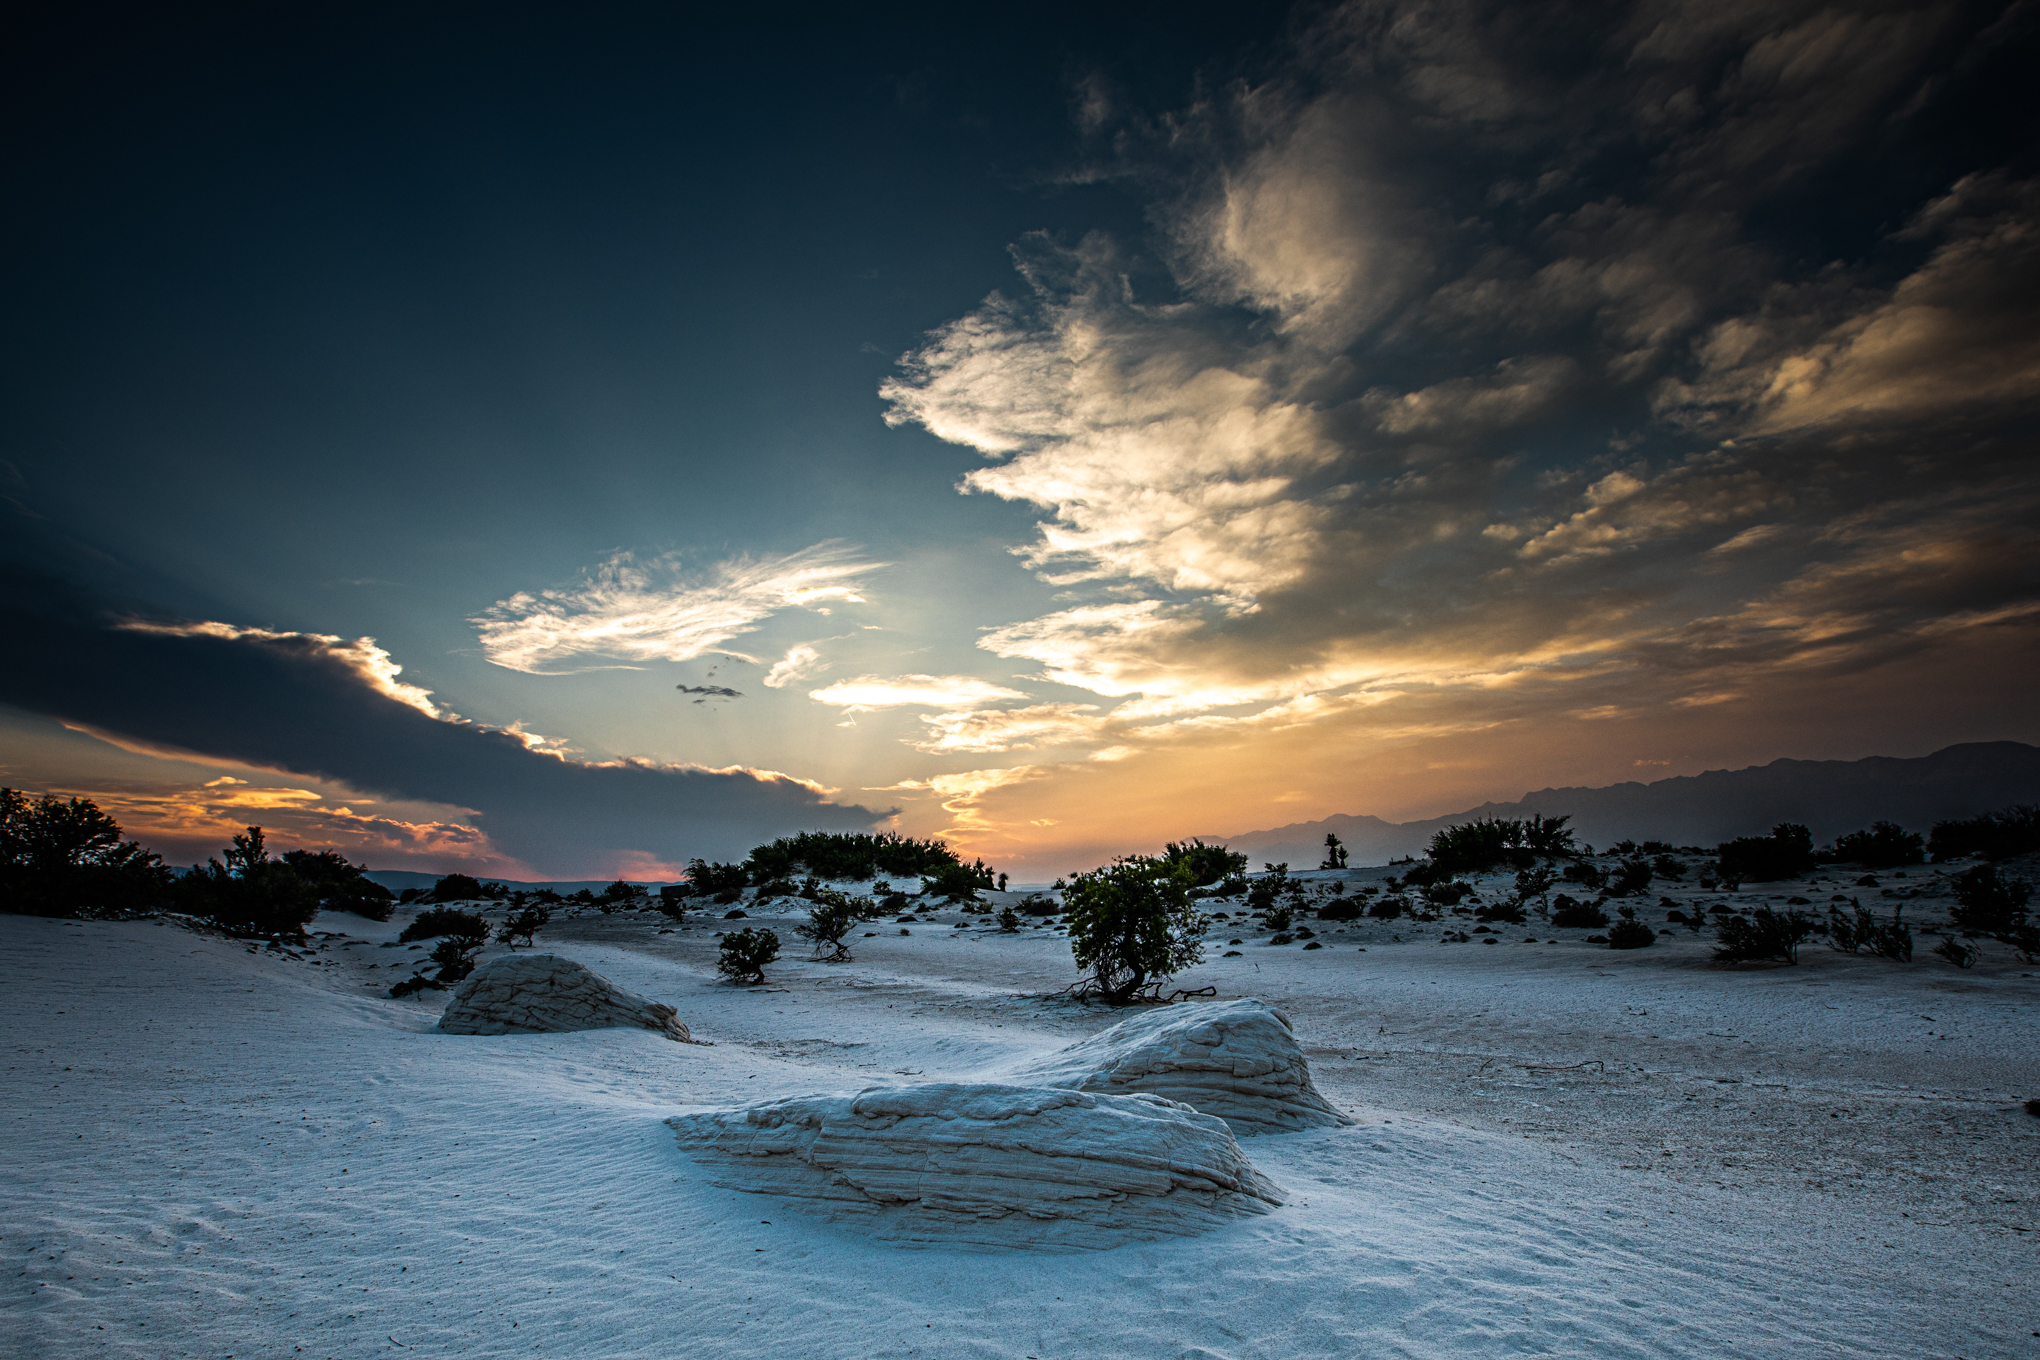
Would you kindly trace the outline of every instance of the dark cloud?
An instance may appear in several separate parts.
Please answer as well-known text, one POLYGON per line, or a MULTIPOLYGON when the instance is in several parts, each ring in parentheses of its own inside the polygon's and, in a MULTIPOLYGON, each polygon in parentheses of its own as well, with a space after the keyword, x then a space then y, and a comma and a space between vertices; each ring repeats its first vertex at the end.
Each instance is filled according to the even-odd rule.
POLYGON ((555 874, 604 873, 624 854, 637 851, 670 862, 694 855, 728 855, 795 828, 865 829, 888 814, 833 802, 812 785, 772 772, 678 768, 634 761, 588 763, 546 754, 515 734, 433 714, 431 700, 397 681, 385 655, 367 641, 170 622, 140 623, 111 616, 70 585, 35 569, 0 565, 0 702, 156 746, 333 780, 373 794, 472 808, 478 824, 502 851, 555 874))
MULTIPOLYGON (((683 684, 675 687, 682 693, 734 699, 743 697, 742 693, 731 688, 716 686, 692 686, 683 684)), ((705 702, 701 698, 694 702, 705 702)))

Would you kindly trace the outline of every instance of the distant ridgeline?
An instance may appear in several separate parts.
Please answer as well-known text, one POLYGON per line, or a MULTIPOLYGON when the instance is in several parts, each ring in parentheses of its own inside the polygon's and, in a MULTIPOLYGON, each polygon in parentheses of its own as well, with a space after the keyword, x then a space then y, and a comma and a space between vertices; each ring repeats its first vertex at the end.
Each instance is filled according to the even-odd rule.
POLYGON ((1356 865, 1424 854, 1435 831, 1479 817, 1526 818, 1535 815, 1570 815, 1570 827, 1582 842, 1600 845, 1627 839, 1710 846, 1739 837, 1767 835, 1776 823, 1801 823, 1822 843, 1885 819, 1922 833, 1941 820, 1973 817, 2011 804, 2040 803, 2040 747, 2009 741, 1955 745, 1920 758, 1873 757, 1854 761, 1778 760, 1762 766, 1599 788, 1543 789, 1510 803, 1491 803, 1442 817, 1396 824, 1371 816, 1350 815, 1215 838, 1255 860, 1314 866, 1323 857, 1326 834, 1337 835, 1356 865))

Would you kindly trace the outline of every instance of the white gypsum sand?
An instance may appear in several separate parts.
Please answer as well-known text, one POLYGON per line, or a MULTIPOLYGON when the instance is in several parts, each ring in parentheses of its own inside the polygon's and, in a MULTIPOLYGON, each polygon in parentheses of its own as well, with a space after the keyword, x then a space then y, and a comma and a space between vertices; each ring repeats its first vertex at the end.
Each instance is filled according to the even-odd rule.
POLYGON ((509 954, 484 964, 456 987, 439 1020, 438 1028, 445 1033, 474 1035, 559 1032, 618 1027, 644 1028, 684 1042, 691 1036, 673 1007, 622 989, 581 963, 549 954, 509 954))
MULTIPOLYGON (((1040 998, 1072 977, 1066 942, 1048 930, 958 929, 950 911, 914 927, 874 926, 851 964, 774 963, 764 988, 732 988, 713 978, 716 920, 675 930, 652 914, 559 920, 540 942, 636 992, 678 1005, 702 1047, 640 1029, 455 1038, 433 1029, 447 993, 384 999, 419 953, 393 944, 400 926, 325 915, 309 948, 261 951, 164 923, 73 923, 0 916, 8 1081, 0 1091, 0 1247, 8 1252, 0 1353, 66 1356, 370 1355, 1163 1357, 1472 1356, 2029 1356, 2039 1123, 2016 1105, 2040 1090, 2031 968, 1993 944, 1971 971, 1805 949, 1799 968, 1720 970, 1682 929, 1630 954, 1582 944, 1586 931, 1510 928, 1504 945, 1440 945, 1441 923, 1314 924, 1326 948, 1308 954, 1236 925, 1241 957, 1215 957, 1179 981, 1275 1003, 1293 1022, 1319 1091, 1357 1124, 1254 1138, 1246 1147, 1288 1202, 1201 1234, 1071 1255, 899 1248, 716 1185, 674 1145, 670 1116, 882 1082, 972 1081, 1108 1029, 1122 1014, 1040 998)), ((795 917, 757 912, 748 923, 787 933, 795 917)))

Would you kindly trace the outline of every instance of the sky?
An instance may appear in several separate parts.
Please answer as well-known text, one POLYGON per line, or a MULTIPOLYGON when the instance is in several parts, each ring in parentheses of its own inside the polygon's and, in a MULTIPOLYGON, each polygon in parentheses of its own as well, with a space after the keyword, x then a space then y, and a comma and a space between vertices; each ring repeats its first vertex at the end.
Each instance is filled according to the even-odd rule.
POLYGON ((0 781, 96 801, 177 864, 203 859, 243 824, 382 868, 652 880, 802 828, 934 835, 1030 881, 1179 840, 1357 812, 1403 821, 1557 785, 1601 785, 1793 758, 1921 755, 1958 740, 2040 740, 2031 683, 2040 654, 2040 105, 2029 94, 2040 12, 2033 4, 1043 5, 711 16, 649 6, 140 10, 67 5, 9 20, 4 462, 0 462, 0 781))

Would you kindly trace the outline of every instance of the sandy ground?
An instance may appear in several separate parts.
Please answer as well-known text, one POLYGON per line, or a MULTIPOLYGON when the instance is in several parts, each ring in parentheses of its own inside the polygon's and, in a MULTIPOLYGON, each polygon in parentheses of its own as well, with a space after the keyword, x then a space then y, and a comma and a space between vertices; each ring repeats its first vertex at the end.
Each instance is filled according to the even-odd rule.
POLYGON ((713 980, 716 919, 674 930, 652 913, 559 921, 540 942, 678 1009, 705 1046, 629 1031, 474 1039, 432 1030, 443 993, 397 1002, 380 995, 420 955, 392 942, 400 926, 327 916, 311 949, 255 951, 166 922, 75 923, 0 916, 6 1000, 0 1347, 22 1356, 717 1355, 1080 1357, 1518 1356, 2040 1356, 2040 1123, 2018 1105, 2040 1091, 2039 971, 1995 945, 1967 972, 1922 953, 1910 966, 1805 947, 1799 966, 1720 970, 1682 929, 1648 949, 1615 953, 1548 926, 1500 927, 1502 944, 1440 944, 1445 923, 1314 924, 1321 950, 1267 946, 1265 932, 1223 929, 1185 985, 1269 999, 1291 1014, 1322 1090, 1360 1122, 1350 1128, 1245 1140, 1252 1160, 1290 1193, 1277 1213, 1203 1236, 1069 1256, 881 1247, 774 1201, 723 1190, 679 1155, 660 1120, 676 1111, 889 1082, 985 1077, 1118 1018, 1048 995, 1072 978, 1066 941, 1047 928, 1010 935, 949 911, 857 935, 854 963, 805 963, 785 918, 753 913, 788 945, 766 988, 736 989, 713 980))

